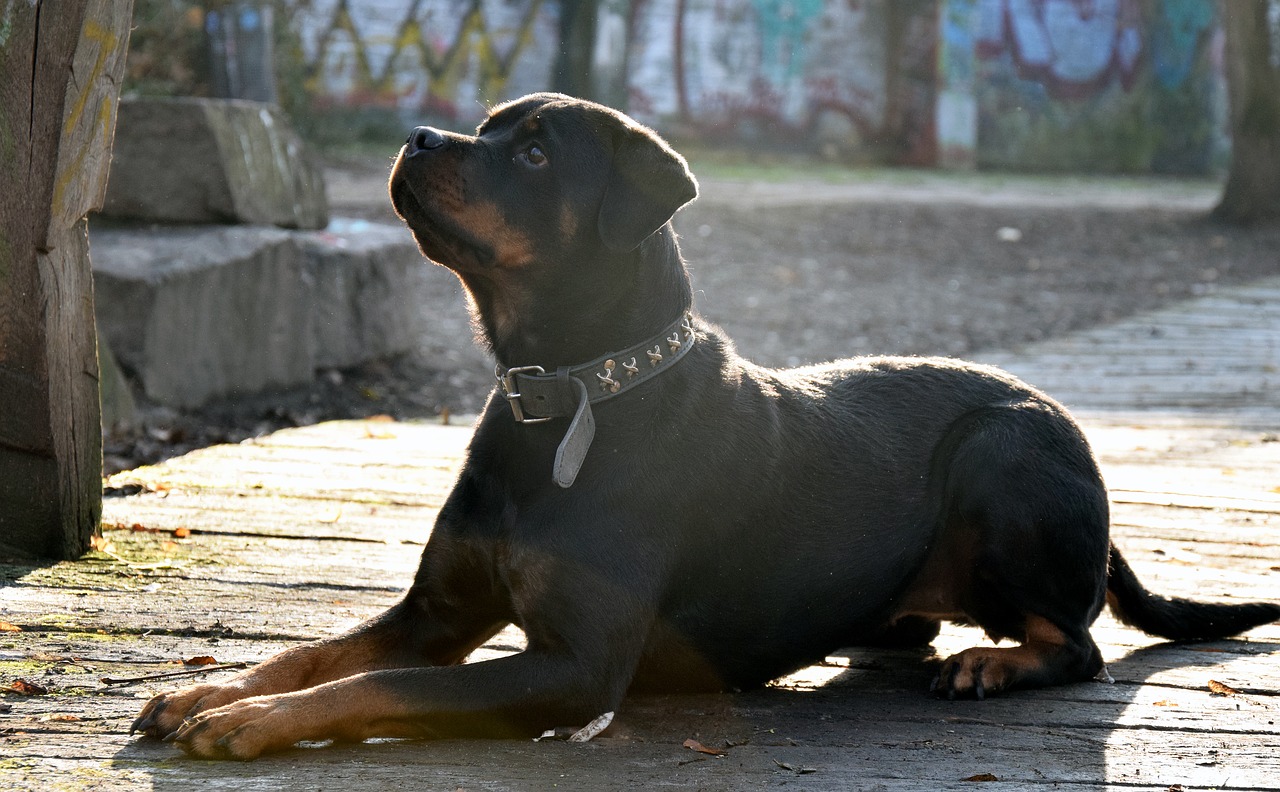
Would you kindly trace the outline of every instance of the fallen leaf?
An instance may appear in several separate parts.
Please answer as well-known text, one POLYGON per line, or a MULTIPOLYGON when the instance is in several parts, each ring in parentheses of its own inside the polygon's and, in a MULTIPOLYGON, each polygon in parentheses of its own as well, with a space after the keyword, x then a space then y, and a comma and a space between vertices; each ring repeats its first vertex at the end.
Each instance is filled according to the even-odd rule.
POLYGON ((40 718, 41 721, 46 722, 78 722, 82 719, 74 715, 66 714, 51 714, 40 718))
POLYGON ((0 632, 22 632, 21 628, 11 623, 4 621, 0 621, 0 632))
POLYGON ((188 538, 191 536, 191 532, 189 528, 184 527, 180 527, 173 530, 173 536, 176 538, 188 538))
POLYGON ((185 666, 194 666, 217 665, 218 661, 212 656, 196 656, 182 661, 185 666))
POLYGON ((27 696, 35 696, 44 695, 49 692, 47 688, 27 681, 23 679, 19 678, 10 685, 8 689, 19 694, 27 696))
POLYGON ((161 547, 162 552, 166 554, 171 554, 177 551, 181 547, 175 542, 165 540, 167 541, 162 542, 161 547))
POLYGON ((1209 680, 1208 684, 1208 688, 1213 695, 1225 696, 1230 695, 1235 695, 1241 692, 1223 683, 1216 680, 1209 680))
POLYGON ((1176 702, 1168 700, 1161 700, 1153 703, 1153 706, 1164 707, 1171 707, 1178 706, 1176 702))
POLYGON ((981 773, 960 780, 967 782, 995 782, 999 781, 998 777, 990 773, 981 773))
POLYGON ((724 756, 725 752, 717 749, 709 748, 693 738, 684 740, 683 747, 701 753, 714 756, 724 756))
POLYGON ((98 535, 91 536, 91 548, 100 552, 109 553, 114 550, 112 542, 104 536, 98 535))

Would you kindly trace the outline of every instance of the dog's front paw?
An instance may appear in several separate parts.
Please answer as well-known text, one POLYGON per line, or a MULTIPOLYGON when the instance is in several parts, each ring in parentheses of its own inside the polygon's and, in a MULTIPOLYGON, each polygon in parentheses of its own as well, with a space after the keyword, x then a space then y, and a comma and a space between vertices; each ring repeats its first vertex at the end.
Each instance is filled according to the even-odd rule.
POLYGON ((306 721, 292 704, 296 694, 249 697, 215 709, 208 710, 188 720, 168 739, 192 757, 249 760, 264 754, 287 749, 307 736, 306 721))
POLYGON ((239 686, 231 685, 197 684, 155 696, 146 704, 130 728, 130 733, 137 733, 156 738, 166 738, 175 733, 187 719, 195 716, 202 712, 222 706, 245 697, 245 693, 239 686))

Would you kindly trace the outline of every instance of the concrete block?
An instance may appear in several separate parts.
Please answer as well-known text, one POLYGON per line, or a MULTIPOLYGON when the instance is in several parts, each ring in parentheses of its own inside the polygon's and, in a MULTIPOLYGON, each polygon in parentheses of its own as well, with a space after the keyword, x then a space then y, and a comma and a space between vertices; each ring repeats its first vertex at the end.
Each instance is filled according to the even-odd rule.
POLYGON ((328 210, 321 169, 278 108, 268 104, 236 100, 185 98, 133 98, 120 101, 111 172, 101 216, 113 219, 178 224, 259 224, 302 229, 322 229, 328 222, 328 210))
POLYGON ((99 382, 103 433, 105 437, 116 432, 129 429, 136 425, 136 405, 129 384, 121 371, 106 339, 99 328, 98 335, 99 382))
POLYGON ((177 408, 196 407, 212 399, 241 396, 310 382, 317 368, 350 367, 366 361, 412 351, 422 340, 427 319, 421 308, 431 269, 402 227, 361 221, 336 221, 324 232, 299 232, 261 226, 156 226, 147 228, 95 225, 91 233, 97 311, 101 332, 123 368, 135 374, 149 400, 177 408))
POLYGON ((268 227, 186 227, 145 229, 94 229, 90 235, 95 276, 95 299, 100 325, 121 365, 136 374, 148 398, 175 407, 195 407, 214 397, 253 393, 274 386, 286 386, 310 380, 314 366, 311 291, 303 258, 290 232, 268 227))
POLYGON ((313 281, 316 366, 322 368, 344 368, 414 349, 426 330, 422 296, 429 287, 427 275, 434 267, 424 259, 412 239, 402 226, 336 218, 325 231, 298 235, 313 281))

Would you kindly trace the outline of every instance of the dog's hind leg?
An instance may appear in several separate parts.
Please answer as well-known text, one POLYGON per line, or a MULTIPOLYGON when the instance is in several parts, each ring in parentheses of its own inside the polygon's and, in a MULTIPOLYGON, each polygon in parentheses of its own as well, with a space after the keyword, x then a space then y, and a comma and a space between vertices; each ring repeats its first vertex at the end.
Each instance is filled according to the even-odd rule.
POLYGON ((1097 674, 1102 667, 1101 655, 1087 631, 1072 637, 1043 617, 1033 615, 1026 618, 1026 631, 1019 646, 1005 647, 974 647, 960 652, 944 661, 930 688, 935 694, 951 698, 971 696, 980 699, 991 693, 1014 688, 1040 687, 1087 679, 1097 674))
POLYGON ((1102 669, 1101 654, 1087 631, 1104 602, 1108 547, 1108 503, 1102 480, 1085 439, 1071 420, 1051 403, 1029 400, 984 408, 962 418, 940 448, 933 469, 944 494, 942 534, 926 570, 935 572, 934 581, 922 580, 916 584, 925 588, 945 579, 952 611, 984 629, 992 638, 1017 640, 1018 646, 968 649, 946 660, 933 686, 936 693, 950 697, 983 696, 1003 689, 1052 685, 1090 679, 1102 669))

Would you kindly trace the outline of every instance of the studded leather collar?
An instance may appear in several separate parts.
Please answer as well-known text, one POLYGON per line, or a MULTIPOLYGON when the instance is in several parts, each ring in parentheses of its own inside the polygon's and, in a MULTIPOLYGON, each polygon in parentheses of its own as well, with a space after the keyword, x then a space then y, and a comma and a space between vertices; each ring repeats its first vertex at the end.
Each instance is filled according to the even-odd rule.
POLYGON ((524 424, 544 422, 563 417, 571 417, 570 425, 557 451, 552 478, 562 487, 568 488, 574 481, 594 435, 594 421, 589 405, 618 396, 669 369, 693 347, 695 340, 692 314, 686 312, 658 335, 626 349, 577 366, 559 368, 550 373, 540 366, 496 366, 495 373, 504 398, 508 401, 516 421, 524 424))

